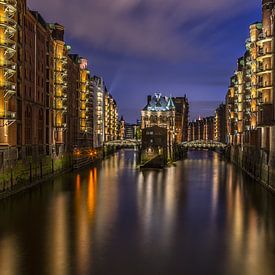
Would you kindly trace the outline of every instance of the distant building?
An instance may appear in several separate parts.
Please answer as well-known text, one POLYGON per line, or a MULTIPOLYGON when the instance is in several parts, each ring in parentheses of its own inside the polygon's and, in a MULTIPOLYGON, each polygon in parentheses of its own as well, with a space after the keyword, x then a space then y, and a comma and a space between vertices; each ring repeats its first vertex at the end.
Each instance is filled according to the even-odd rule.
POLYGON ((136 123, 136 138, 137 140, 141 140, 142 137, 141 124, 142 123, 140 119, 138 119, 136 123))
POLYGON ((119 123, 119 138, 120 140, 124 140, 125 136, 125 121, 123 117, 124 116, 122 116, 119 123))
POLYGON ((104 142, 113 141, 118 139, 118 133, 119 129, 118 120, 118 111, 117 104, 113 97, 108 91, 106 87, 105 86, 104 103, 105 101, 104 112, 104 129, 105 133, 104 138, 104 142))
POLYGON ((212 116, 211 116, 203 119, 203 140, 208 141, 213 141, 214 139, 214 130, 215 118, 212 116))
POLYGON ((125 127, 125 139, 136 139, 136 135, 137 125, 133 124, 126 124, 125 127))
POLYGON ((94 124, 93 129, 94 127, 94 139, 93 137, 94 143, 94 147, 99 147, 103 145, 104 139, 104 121, 105 123, 104 116, 104 106, 105 108, 104 102, 104 98, 106 90, 105 89, 105 85, 103 79, 103 78, 95 76, 92 79, 92 85, 94 93, 94 119, 93 117, 94 124))
POLYGON ((65 144, 66 144, 67 150, 71 150, 75 148, 92 148, 93 144, 93 93, 90 84, 90 74, 88 68, 87 70, 88 61, 76 54, 70 54, 67 59, 68 82, 67 89, 67 117, 66 115, 67 128, 65 144))
POLYGON ((176 142, 181 143, 187 141, 188 137, 188 128, 189 108, 189 103, 187 98, 186 95, 183 97, 179 97, 173 98, 173 100, 175 107, 176 112, 175 117, 176 142))
POLYGON ((209 141, 214 140, 214 117, 210 116, 212 117, 201 118, 189 123, 188 132, 188 141, 193 141, 200 140, 209 141))
POLYGON ((93 119, 94 123, 93 127, 94 131, 94 147, 102 147, 104 142, 112 141, 118 139, 119 132, 118 115, 118 108, 116 102, 108 91, 106 86, 102 77, 93 76, 92 80, 92 85, 94 94, 93 99, 94 97, 94 117, 93 119))
POLYGON ((141 113, 142 119, 142 124, 141 129, 143 130, 150 127, 157 126, 166 129, 167 133, 167 146, 172 146, 175 142, 175 119, 176 109, 172 98, 170 97, 163 96, 159 93, 157 93, 152 96, 148 96, 147 100, 147 104, 144 108, 141 113))
POLYGON ((140 126, 141 128, 142 122, 139 118, 136 123, 136 124, 139 128, 140 126))
POLYGON ((119 138, 120 140, 131 139, 141 139, 141 121, 139 120, 138 119, 136 124, 126 123, 123 117, 124 116, 122 116, 119 123, 119 138))
POLYGON ((226 106, 225 104, 221 104, 216 110, 215 115, 215 124, 214 128, 215 128, 214 140, 225 144, 227 142, 227 138, 226 117, 226 106))

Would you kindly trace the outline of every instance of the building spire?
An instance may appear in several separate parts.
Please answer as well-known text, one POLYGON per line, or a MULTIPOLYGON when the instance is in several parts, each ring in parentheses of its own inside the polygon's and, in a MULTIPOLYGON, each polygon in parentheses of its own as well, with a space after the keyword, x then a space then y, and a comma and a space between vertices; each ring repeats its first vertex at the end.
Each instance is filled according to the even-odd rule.
POLYGON ((168 109, 172 109, 176 107, 175 106, 172 98, 170 94, 170 96, 168 100, 168 104, 167 105, 168 109))

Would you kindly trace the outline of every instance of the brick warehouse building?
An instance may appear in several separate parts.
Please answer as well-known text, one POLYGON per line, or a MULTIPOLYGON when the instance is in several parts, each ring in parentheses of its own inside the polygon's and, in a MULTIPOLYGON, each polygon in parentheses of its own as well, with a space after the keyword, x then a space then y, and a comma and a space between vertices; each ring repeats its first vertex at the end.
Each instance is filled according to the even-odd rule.
MULTIPOLYGON (((95 109, 97 105, 96 89, 88 67, 88 60, 71 53, 71 48, 64 40, 64 27, 57 23, 51 24, 47 23, 39 13, 28 9, 25 0, 0 2, 0 111, 0 157, 3 162, 31 157, 36 159, 43 155, 59 156, 72 151, 76 148, 93 148, 95 109)), ((106 93, 102 124, 103 126, 106 114, 111 117, 105 130, 109 140, 117 139, 118 119, 118 109, 115 101, 105 87, 106 93)))
POLYGON ((173 98, 173 100, 175 107, 176 112, 175 115, 175 122, 176 138, 176 142, 179 144, 183 142, 186 142, 188 138, 188 130, 189 110, 189 104, 187 96, 182 97, 177 97, 173 98))
POLYGON ((274 147, 275 123, 275 106, 274 102, 275 98, 274 77, 275 68, 272 64, 274 63, 274 43, 275 43, 273 26, 274 20, 275 0, 262 0, 262 22, 257 22, 250 25, 250 33, 249 37, 246 41, 246 50, 243 56, 238 59, 237 64, 237 69, 231 78, 228 92, 226 97, 227 129, 229 143, 233 145, 245 145, 254 146, 269 151, 275 151, 274 147))

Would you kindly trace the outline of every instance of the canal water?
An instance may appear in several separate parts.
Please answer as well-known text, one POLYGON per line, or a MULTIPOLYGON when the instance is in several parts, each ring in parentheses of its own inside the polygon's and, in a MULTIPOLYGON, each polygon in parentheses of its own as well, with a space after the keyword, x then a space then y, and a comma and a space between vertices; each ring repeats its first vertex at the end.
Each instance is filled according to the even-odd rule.
POLYGON ((204 151, 190 152, 188 159, 162 171, 139 171, 136 167, 134 150, 120 152, 104 161, 96 167, 65 175, 52 182, 48 182, 0 203, 0 275, 56 275, 79 274, 133 275, 137 274, 160 275, 164 274, 171 275, 177 274, 188 275, 275 275, 275 197, 245 176, 233 166, 220 159, 216 153, 204 151))

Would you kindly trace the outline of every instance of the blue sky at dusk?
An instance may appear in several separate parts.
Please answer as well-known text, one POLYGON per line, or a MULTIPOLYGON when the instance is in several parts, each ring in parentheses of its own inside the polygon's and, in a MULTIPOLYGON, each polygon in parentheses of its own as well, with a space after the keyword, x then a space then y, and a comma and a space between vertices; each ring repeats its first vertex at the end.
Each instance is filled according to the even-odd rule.
POLYGON ((130 122, 134 122, 138 117, 141 109, 146 103, 146 96, 155 92, 160 92, 166 95, 181 96, 187 94, 191 104, 191 118, 212 114, 216 106, 224 100, 230 78, 236 67, 236 61, 245 51, 245 40, 248 36, 249 30, 249 24, 261 20, 261 0, 199 0, 195 1, 179 0, 37 0, 29 0, 28 5, 31 9, 38 10, 48 22, 57 22, 63 24, 66 30, 66 42, 72 46, 72 53, 77 53, 89 59, 91 73, 103 76, 110 91, 118 102, 120 113, 130 122))

